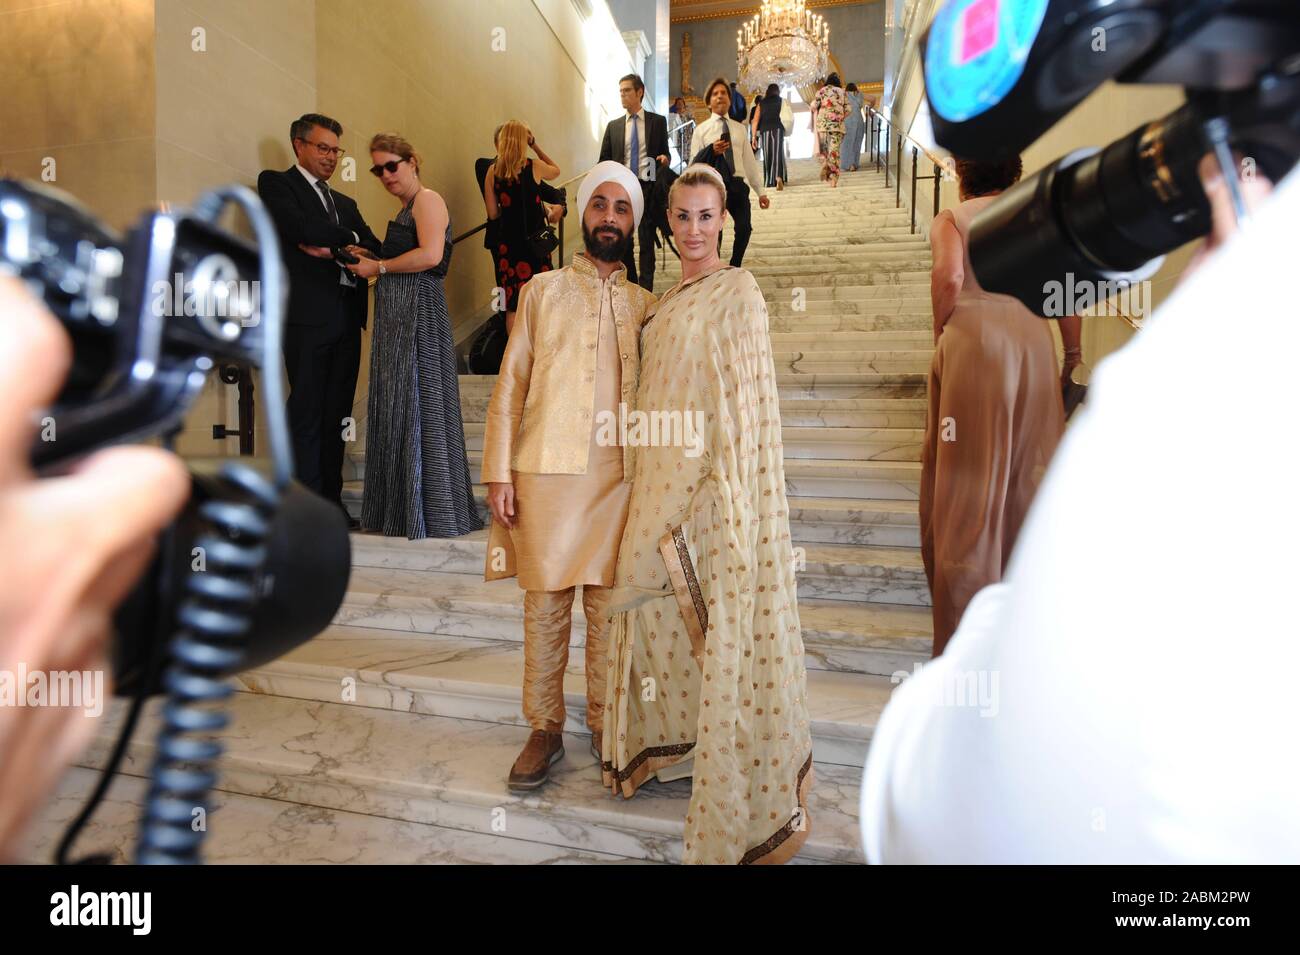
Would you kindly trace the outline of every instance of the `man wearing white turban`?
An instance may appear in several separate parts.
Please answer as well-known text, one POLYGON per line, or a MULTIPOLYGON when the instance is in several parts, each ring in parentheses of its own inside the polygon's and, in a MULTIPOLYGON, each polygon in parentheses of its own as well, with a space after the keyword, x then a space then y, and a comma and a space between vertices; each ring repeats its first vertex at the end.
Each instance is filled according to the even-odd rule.
POLYGON ((523 711, 532 733, 510 772, 508 784, 512 790, 533 790, 547 781, 550 766, 563 756, 564 690, 575 588, 581 585, 586 628, 587 725, 592 733, 592 749, 599 759, 605 691, 608 603, 621 535, 627 519, 632 471, 629 451, 611 422, 625 421, 636 394, 639 368, 639 332, 654 295, 629 282, 621 260, 643 213, 642 189, 631 170, 608 160, 592 168, 578 192, 585 250, 575 254, 569 267, 533 275, 520 292, 518 310, 487 413, 482 472, 493 517, 485 569, 487 581, 515 576, 525 593, 523 711))

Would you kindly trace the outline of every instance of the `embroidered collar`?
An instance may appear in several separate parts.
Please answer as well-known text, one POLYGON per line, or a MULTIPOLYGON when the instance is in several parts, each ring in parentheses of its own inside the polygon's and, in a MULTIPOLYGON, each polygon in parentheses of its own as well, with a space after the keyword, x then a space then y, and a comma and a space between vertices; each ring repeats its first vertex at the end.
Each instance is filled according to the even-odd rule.
MULTIPOLYGON (((599 273, 594 262, 581 252, 574 252, 571 261, 571 266, 575 272, 598 282, 600 281, 599 273)), ((619 262, 618 268, 611 275, 617 285, 626 284, 626 266, 619 262)))

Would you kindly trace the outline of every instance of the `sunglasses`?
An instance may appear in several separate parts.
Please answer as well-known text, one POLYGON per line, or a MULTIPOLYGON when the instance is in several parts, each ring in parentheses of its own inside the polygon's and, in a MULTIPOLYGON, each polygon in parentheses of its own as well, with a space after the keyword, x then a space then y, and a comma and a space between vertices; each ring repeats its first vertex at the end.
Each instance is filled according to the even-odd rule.
POLYGON ((408 160, 400 159, 370 167, 371 174, 377 177, 381 176, 385 170, 391 174, 396 172, 401 163, 408 160))

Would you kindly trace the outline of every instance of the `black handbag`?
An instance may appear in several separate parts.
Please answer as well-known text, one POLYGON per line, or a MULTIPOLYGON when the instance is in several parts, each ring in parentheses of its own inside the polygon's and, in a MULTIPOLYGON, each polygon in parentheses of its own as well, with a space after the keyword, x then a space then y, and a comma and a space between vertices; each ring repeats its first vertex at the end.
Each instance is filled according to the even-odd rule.
POLYGON ((559 242, 556 232, 550 225, 545 225, 535 232, 527 236, 527 242, 532 253, 537 260, 550 261, 551 255, 558 246, 559 242))
MULTIPOLYGON (((536 261, 550 262, 552 254, 559 244, 557 233, 543 216, 541 226, 528 234, 526 238, 529 248, 536 261)), ((525 203, 527 209, 542 209, 540 191, 535 180, 530 175, 525 181, 525 203)))
POLYGON ((508 338, 504 314, 496 313, 488 320, 470 345, 467 355, 467 365, 471 374, 480 375, 495 375, 499 373, 508 338))

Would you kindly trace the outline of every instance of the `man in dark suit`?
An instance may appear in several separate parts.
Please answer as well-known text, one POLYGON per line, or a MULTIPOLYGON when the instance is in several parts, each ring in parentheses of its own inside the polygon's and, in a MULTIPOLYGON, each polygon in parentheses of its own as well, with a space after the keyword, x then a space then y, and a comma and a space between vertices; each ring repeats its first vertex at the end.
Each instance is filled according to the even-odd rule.
POLYGON ((639 284, 648 291, 653 291, 655 215, 651 214, 655 181, 669 162, 667 122, 665 116, 642 109, 645 85, 638 75, 630 74, 620 79, 620 96, 626 114, 607 125, 599 156, 600 161, 612 160, 628 166, 641 182, 645 210, 637 231, 640 263, 639 277, 631 242, 624 258, 628 280, 639 284))
POLYGON ((290 391, 287 408, 299 481, 341 507, 344 419, 351 416, 360 357, 362 332, 367 318, 367 288, 336 261, 337 251, 378 254, 381 244, 360 215, 354 200, 327 186, 342 153, 338 145, 342 127, 337 121, 319 114, 307 114, 290 124, 290 138, 298 163, 284 171, 264 170, 258 177, 258 192, 276 225, 290 282, 288 311, 283 348, 290 391))

